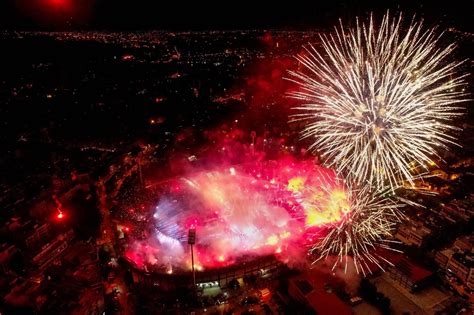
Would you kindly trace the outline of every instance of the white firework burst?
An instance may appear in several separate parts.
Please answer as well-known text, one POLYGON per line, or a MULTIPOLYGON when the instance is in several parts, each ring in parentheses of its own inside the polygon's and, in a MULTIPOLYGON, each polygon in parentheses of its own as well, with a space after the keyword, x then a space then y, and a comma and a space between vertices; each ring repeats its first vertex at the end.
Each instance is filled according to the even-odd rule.
POLYGON ((316 239, 314 245, 310 248, 310 252, 318 257, 315 262, 326 258, 336 256, 332 269, 343 263, 345 272, 351 256, 357 273, 361 272, 365 275, 367 271, 370 271, 369 264, 374 264, 383 269, 380 260, 389 262, 377 254, 377 248, 382 248, 394 250, 390 245, 397 242, 393 240, 391 236, 396 224, 402 219, 403 215, 399 210, 406 205, 396 202, 390 191, 373 193, 367 185, 362 188, 351 187, 345 183, 345 198, 344 207, 346 207, 347 214, 338 222, 327 225, 323 235, 314 235, 316 239))
POLYGON ((439 49, 440 38, 434 29, 424 29, 422 23, 412 21, 406 29, 402 27, 402 14, 392 19, 387 12, 379 26, 375 24, 371 15, 367 22, 356 21, 356 28, 347 28, 341 23, 331 35, 322 34, 317 48, 311 45, 305 48, 305 53, 296 57, 302 66, 302 71, 290 72, 290 79, 299 85, 300 89, 289 96, 303 101, 293 119, 309 121, 302 133, 302 138, 315 139, 309 149, 320 152, 327 166, 334 168, 346 178, 360 184, 370 184, 380 189, 388 186, 393 190, 405 182, 414 185, 414 180, 439 158, 437 151, 439 147, 446 149, 456 142, 452 132, 459 129, 452 125, 452 120, 463 112, 458 103, 466 101, 464 74, 457 74, 462 63, 447 61, 455 48, 455 43, 439 49))

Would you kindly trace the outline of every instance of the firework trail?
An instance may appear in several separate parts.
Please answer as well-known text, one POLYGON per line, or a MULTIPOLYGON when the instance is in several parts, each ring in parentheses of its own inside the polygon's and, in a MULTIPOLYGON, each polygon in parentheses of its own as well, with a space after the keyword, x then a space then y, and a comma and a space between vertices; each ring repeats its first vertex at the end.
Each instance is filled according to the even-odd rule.
POLYGON ((320 152, 327 166, 334 168, 347 179, 359 185, 370 184, 381 190, 388 185, 392 191, 405 182, 413 186, 416 178, 422 176, 429 164, 434 165, 434 159, 439 158, 437 150, 456 143, 452 133, 459 129, 451 124, 453 119, 463 113, 458 103, 466 101, 464 74, 457 74, 462 62, 449 62, 449 57, 455 48, 455 43, 438 49, 440 38, 433 29, 424 30, 422 23, 412 21, 406 30, 402 25, 402 14, 392 19, 387 12, 380 25, 376 25, 371 16, 367 23, 356 20, 356 28, 348 28, 341 23, 331 35, 322 34, 317 48, 311 45, 305 48, 305 53, 296 57, 302 66, 302 71, 290 72, 290 80, 298 84, 301 89, 289 95, 303 103, 296 109, 300 112, 294 116, 294 120, 304 120, 308 122, 302 133, 302 137, 312 139, 311 150, 320 152))
POLYGON ((400 210, 405 204, 393 198, 393 194, 389 189, 384 192, 372 191, 368 185, 360 187, 344 180, 340 177, 319 173, 319 186, 306 186, 307 195, 316 196, 316 198, 306 197, 302 202, 306 210, 306 228, 313 241, 309 252, 317 257, 315 262, 330 257, 336 257, 334 260, 333 269, 342 263, 346 272, 350 261, 355 267, 356 272, 366 274, 370 269, 368 264, 376 265, 382 268, 379 262, 385 259, 375 253, 378 247, 393 250, 390 246, 393 241, 391 236, 395 226, 403 217, 400 210), (322 222, 313 219, 313 212, 318 217, 322 214, 338 214, 338 220, 329 220, 322 222), (324 229, 319 228, 324 224, 324 229))
MULTIPOLYGON (((341 220, 326 225, 326 230, 324 234, 315 233, 315 242, 309 251, 318 257, 315 262, 331 256, 337 257, 333 265, 333 269, 339 264, 343 263, 345 272, 348 267, 348 257, 352 257, 357 273, 361 272, 365 275, 370 269, 368 264, 374 264, 383 269, 379 262, 386 259, 376 254, 376 248, 395 250, 389 246, 396 241, 390 239, 395 226, 403 217, 399 210, 405 205, 394 200, 388 192, 383 193, 371 191, 366 184, 363 188, 353 187, 344 182, 340 186, 344 187, 339 195, 342 200, 338 201, 346 214, 341 220)), ((327 190, 326 198, 333 198, 334 190, 327 190)), ((317 204, 329 204, 321 201, 317 204)))

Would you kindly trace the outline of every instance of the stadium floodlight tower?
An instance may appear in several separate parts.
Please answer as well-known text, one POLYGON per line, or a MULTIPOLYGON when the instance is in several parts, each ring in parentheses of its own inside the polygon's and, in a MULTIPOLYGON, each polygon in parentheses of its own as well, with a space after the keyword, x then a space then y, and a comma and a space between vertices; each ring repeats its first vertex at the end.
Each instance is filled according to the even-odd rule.
POLYGON ((196 287, 195 266, 194 263, 193 245, 195 244, 196 234, 196 230, 194 226, 190 228, 188 232, 188 244, 190 245, 191 251, 192 272, 193 278, 193 284, 194 290, 196 287))

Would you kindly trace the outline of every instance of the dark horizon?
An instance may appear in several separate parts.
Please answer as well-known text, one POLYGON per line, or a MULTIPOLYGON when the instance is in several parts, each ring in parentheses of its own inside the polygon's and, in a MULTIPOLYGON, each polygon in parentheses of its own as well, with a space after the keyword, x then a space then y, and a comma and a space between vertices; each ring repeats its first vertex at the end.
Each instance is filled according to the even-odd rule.
POLYGON ((429 25, 439 25, 443 27, 456 27, 464 31, 472 31, 472 24, 474 0, 452 0, 444 7, 432 1, 398 1, 390 0, 382 2, 373 0, 351 1, 339 1, 318 3, 309 0, 293 2, 284 5, 261 3, 257 5, 246 2, 232 3, 224 5, 204 3, 151 3, 147 1, 79 0, 5 0, 0 5, 0 29, 15 30, 182 30, 219 30, 242 29, 303 29, 333 26, 339 18, 349 20, 356 16, 363 16, 371 12, 381 14, 388 10, 392 12, 402 12, 408 16, 415 15, 426 20, 429 25))

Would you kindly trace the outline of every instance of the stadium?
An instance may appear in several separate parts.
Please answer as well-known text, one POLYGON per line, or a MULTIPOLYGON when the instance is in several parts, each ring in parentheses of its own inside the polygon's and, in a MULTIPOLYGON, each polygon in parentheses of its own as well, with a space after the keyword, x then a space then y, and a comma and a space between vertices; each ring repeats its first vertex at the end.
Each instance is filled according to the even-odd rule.
POLYGON ((122 206, 116 224, 123 247, 122 255, 130 266, 135 281, 165 288, 192 283, 193 266, 197 283, 217 283, 225 288, 231 280, 251 274, 263 274, 283 264, 306 264, 308 245, 312 243, 316 234, 324 234, 327 227, 342 220, 349 212, 344 190, 333 172, 315 164, 313 159, 299 161, 290 157, 274 160, 262 160, 193 171, 184 175, 148 183, 146 190, 147 196, 141 196, 135 207, 122 206), (195 234, 195 240, 190 240, 190 233, 195 234))

